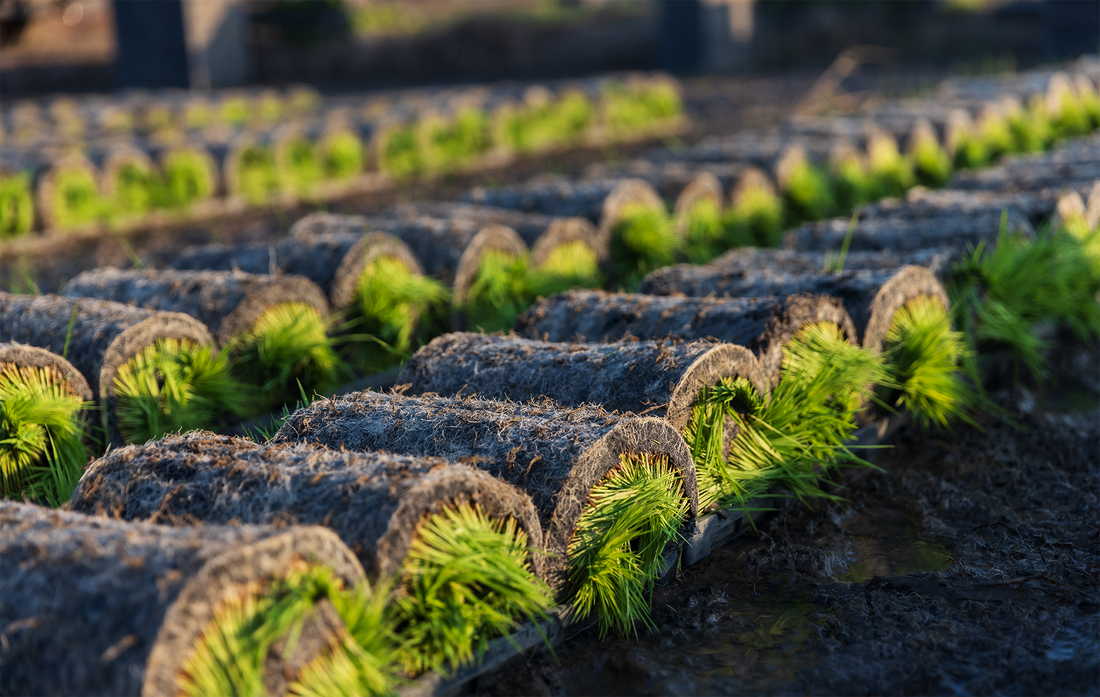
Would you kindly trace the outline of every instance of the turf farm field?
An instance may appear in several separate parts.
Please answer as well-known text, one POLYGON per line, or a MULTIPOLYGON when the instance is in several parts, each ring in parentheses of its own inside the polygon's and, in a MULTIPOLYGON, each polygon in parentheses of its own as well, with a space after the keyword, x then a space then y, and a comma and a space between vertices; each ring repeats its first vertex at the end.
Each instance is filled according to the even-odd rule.
POLYGON ((1094 693, 1100 690, 1100 501, 1100 60, 1088 57, 1049 69, 947 80, 918 97, 873 99, 852 113, 789 116, 769 126, 698 137, 684 85, 666 74, 612 74, 571 81, 395 90, 366 97, 324 97, 308 89, 21 100, 3 105, 0 175, 0 694, 252 695, 1094 693))

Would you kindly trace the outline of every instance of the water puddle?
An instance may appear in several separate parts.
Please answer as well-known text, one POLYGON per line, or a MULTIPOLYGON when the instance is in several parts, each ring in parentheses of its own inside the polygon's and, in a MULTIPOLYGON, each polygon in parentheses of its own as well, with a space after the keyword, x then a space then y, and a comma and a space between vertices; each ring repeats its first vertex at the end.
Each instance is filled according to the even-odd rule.
POLYGON ((946 570, 951 564, 949 548, 921 538, 918 518, 903 511, 883 508, 871 508, 858 513, 845 523, 844 527, 850 536, 852 552, 856 560, 847 572, 836 577, 839 581, 851 583, 863 583, 876 576, 898 576, 916 572, 946 570))

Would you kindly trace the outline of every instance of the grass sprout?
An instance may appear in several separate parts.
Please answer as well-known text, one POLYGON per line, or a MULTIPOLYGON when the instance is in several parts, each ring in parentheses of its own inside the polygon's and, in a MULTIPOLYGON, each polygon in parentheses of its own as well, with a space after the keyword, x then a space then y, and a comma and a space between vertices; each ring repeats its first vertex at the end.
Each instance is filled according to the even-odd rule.
POLYGON ((487 649, 490 640, 511 633, 520 618, 535 621, 548 618, 546 611, 552 604, 548 587, 532 573, 527 561, 530 553, 527 537, 514 519, 494 520, 479 506, 468 504, 447 508, 426 517, 419 525, 403 566, 401 579, 405 592, 395 599, 406 643, 401 653, 401 662, 408 673, 415 675, 432 668, 444 671, 472 663, 487 649))
POLYGON ((590 492, 588 504, 580 518, 569 545, 569 578, 571 589, 571 605, 579 621, 593 614, 597 616, 601 638, 613 629, 624 636, 634 634, 637 621, 653 629, 646 589, 663 571, 663 555, 666 545, 678 538, 681 525, 689 510, 679 473, 665 455, 620 454, 620 462, 590 492))
POLYGON ((92 406, 68 390, 63 376, 55 368, 20 367, 10 364, 0 364, 0 497, 35 501, 57 507, 68 499, 80 478, 89 455, 82 442, 83 426, 79 412, 92 406))
POLYGON ((246 412, 248 390, 233 379, 226 352, 215 354, 212 348, 174 339, 159 339, 140 352, 119 369, 114 381, 118 427, 125 441, 131 443, 142 443, 175 432, 215 427, 226 413, 242 415, 246 412))

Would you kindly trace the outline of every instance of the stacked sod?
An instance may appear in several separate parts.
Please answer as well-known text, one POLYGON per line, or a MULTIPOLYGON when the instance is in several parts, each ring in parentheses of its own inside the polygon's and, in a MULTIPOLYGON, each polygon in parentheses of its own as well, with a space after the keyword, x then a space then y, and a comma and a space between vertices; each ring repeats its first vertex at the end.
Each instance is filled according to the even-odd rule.
POLYGON ((176 269, 229 271, 235 269, 254 274, 283 273, 307 278, 325 290, 337 319, 334 328, 342 335, 333 339, 341 344, 341 354, 362 372, 371 373, 387 369, 414 349, 422 317, 428 326, 449 307, 450 293, 440 282, 424 276, 421 266, 406 244, 384 231, 365 232, 366 222, 360 218, 322 214, 313 214, 297 221, 289 237, 272 244, 206 245, 185 251, 172 263, 176 269))
POLYGON ((615 342, 632 337, 650 341, 668 338, 681 341, 716 340, 743 346, 757 354, 765 377, 765 386, 778 384, 786 344, 808 325, 826 323, 832 325, 843 341, 855 343, 857 338, 855 326, 839 300, 830 297, 799 294, 781 300, 776 297, 723 298, 669 297, 641 294, 621 294, 598 291, 575 291, 548 298, 537 303, 517 321, 516 332, 522 336, 554 342, 577 341, 615 342))
POLYGON ((101 408, 107 444, 121 444, 129 440, 143 441, 171 431, 214 426, 225 413, 240 407, 239 386, 231 379, 226 358, 213 352, 213 339, 203 323, 185 314, 150 310, 99 299, 52 296, 32 297, 0 293, 0 335, 65 357, 82 374, 88 377, 95 400, 101 408))
POLYGON ((603 628, 630 631, 635 621, 648 619, 644 588, 665 569, 661 559, 665 548, 698 511, 693 461, 680 435, 664 419, 615 416, 595 407, 562 408, 549 403, 524 405, 469 398, 418 397, 364 392, 333 400, 319 401, 290 415, 272 442, 306 442, 361 451, 382 450, 465 461, 509 482, 532 497, 544 531, 546 579, 561 601, 571 603, 579 618, 596 613, 603 628))
MULTIPOLYGON (((15 503, 0 503, 0 556, 7 571, 0 582, 4 602, 0 609, 0 620, 7 629, 0 673, 0 689, 10 694, 135 695, 194 693, 196 657, 224 613, 276 587, 305 568, 324 567, 334 586, 352 589, 366 581, 360 563, 333 532, 315 527, 204 526, 179 528, 105 520, 15 503)), ((259 690, 278 690, 286 681, 304 679, 302 668, 348 640, 339 622, 308 621, 310 616, 324 615, 323 602, 313 612, 315 597, 308 596, 298 618, 301 634, 292 651, 267 651, 267 646, 252 656, 259 690)), ((293 623, 268 637, 269 645, 288 646, 283 639, 293 631, 293 623)))
MULTIPOLYGON (((852 319, 863 347, 874 353, 890 348, 887 358, 897 390, 888 394, 888 403, 910 410, 920 421, 944 425, 954 418, 965 417, 970 399, 969 390, 957 374, 967 353, 962 336, 952 330, 947 293, 932 271, 925 267, 908 265, 897 269, 806 273, 789 273, 778 266, 765 264, 749 269, 735 263, 700 267, 679 266, 672 272, 662 272, 642 285, 644 291, 654 293, 697 293, 706 288, 706 294, 732 298, 785 297, 799 292, 829 295, 841 300, 852 319)), ((762 261, 783 256, 761 252, 749 258, 762 261)))
POLYGON ((292 276, 276 278, 245 273, 161 270, 122 270, 106 268, 80 274, 66 285, 65 294, 72 297, 103 298, 140 307, 187 314, 204 323, 222 346, 234 356, 234 368, 240 379, 259 390, 260 411, 269 409, 299 397, 303 390, 308 395, 334 387, 339 381, 342 368, 326 334, 325 318, 328 313, 328 304, 322 291, 308 279, 292 276))
POLYGON ((301 445, 262 446, 244 439, 195 432, 144 445, 120 449, 95 462, 68 506, 73 510, 94 515, 171 524, 267 524, 322 525, 334 531, 355 552, 371 580, 402 587, 394 628, 411 639, 403 651, 402 662, 414 673, 433 666, 446 671, 472 661, 491 639, 512 629, 516 620, 539 618, 551 604, 539 579, 543 565, 541 527, 530 497, 484 472, 437 458, 341 452, 301 445), (431 546, 432 535, 473 545, 475 559, 452 558, 446 545, 431 546), (479 539, 463 521, 487 527, 479 539))
POLYGON ((45 349, 13 343, 0 343, 0 497, 34 501, 55 506, 68 499, 83 471, 89 457, 84 442, 84 431, 90 418, 85 409, 92 406, 93 394, 84 376, 65 359, 45 349))

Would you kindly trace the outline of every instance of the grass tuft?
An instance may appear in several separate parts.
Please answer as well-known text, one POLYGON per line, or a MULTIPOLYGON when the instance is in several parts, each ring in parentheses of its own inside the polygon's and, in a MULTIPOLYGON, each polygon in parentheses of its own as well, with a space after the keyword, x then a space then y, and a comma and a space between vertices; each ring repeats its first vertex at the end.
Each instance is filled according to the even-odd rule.
POLYGON ((525 295, 528 302, 533 303, 535 299, 577 288, 598 288, 603 286, 604 280, 596 252, 587 244, 581 241, 572 241, 560 245, 553 249, 542 264, 536 268, 529 268, 525 280, 525 295))
POLYGON ((267 309, 253 326, 229 343, 225 350, 234 357, 234 367, 237 378, 243 382, 258 388, 260 395, 258 412, 262 413, 296 398, 303 392, 308 395, 318 392, 325 392, 336 386, 347 371, 345 366, 336 354, 328 337, 324 320, 315 308, 305 303, 284 303, 267 309))
POLYGON ((1067 324, 1082 338, 1100 335, 1100 312, 1096 300, 1100 282, 1087 250, 1089 238, 1084 241, 1065 231, 1040 230, 1033 239, 1018 233, 1007 233, 1003 226, 996 245, 991 251, 981 244, 953 266, 948 292, 952 300, 956 325, 965 333, 970 353, 1000 348, 1007 350, 1040 380, 1047 375, 1043 353, 1049 345, 1035 334, 1035 326, 1043 323, 1067 324))
POLYGON ((237 166, 238 192, 252 205, 260 205, 264 203, 279 189, 279 178, 272 155, 268 148, 258 145, 253 145, 245 148, 240 154, 237 166))
POLYGON ((91 405, 69 391, 62 375, 52 368, 21 368, 12 364, 0 364, 0 497, 35 501, 55 507, 65 502, 77 484, 87 462, 87 452, 82 443, 83 426, 78 413, 91 405))
POLYGON ((451 292, 438 280, 412 273, 398 258, 380 256, 363 269, 358 282, 352 316, 347 326, 359 333, 369 335, 370 340, 354 342, 355 361, 363 372, 376 372, 393 366, 408 355, 415 341, 418 324, 433 325, 433 319, 442 315, 451 302, 451 292))
POLYGON ((622 134, 633 134, 644 132, 665 120, 682 114, 683 106, 679 93, 673 85, 663 82, 657 82, 651 84, 632 86, 617 84, 608 87, 602 91, 601 98, 604 117, 607 125, 612 132, 622 134))
POLYGON ((57 227, 64 229, 81 226, 98 220, 103 215, 103 205, 94 173, 83 166, 73 165, 58 171, 53 183, 53 199, 50 204, 57 227))
POLYGON ((214 192, 214 184, 209 167, 204 155, 191 150, 178 150, 167 154, 163 164, 163 174, 164 178, 160 204, 164 208, 183 208, 195 202, 209 198, 214 192))
POLYGON ((768 187, 748 187, 742 191, 724 215, 724 224, 727 248, 733 248, 752 245, 768 248, 778 247, 781 242, 784 228, 785 208, 782 198, 768 187))
POLYGON ((573 92, 556 99, 552 99, 542 104, 523 105, 506 112, 497 128, 496 139, 512 151, 525 154, 534 153, 558 146, 574 144, 581 141, 593 118, 593 108, 587 97, 578 92, 573 92))
POLYGON ((611 230, 611 256, 617 283, 625 289, 629 290, 637 286, 647 274, 657 269, 674 263, 683 242, 675 232, 672 223, 664 209, 646 206, 641 203, 625 206, 619 219, 611 230))
POLYGON ((915 181, 925 186, 938 188, 946 185, 952 173, 953 167, 952 159, 941 146, 934 133, 929 130, 919 134, 912 146, 909 154, 912 164, 915 181))
POLYGON ((833 216, 838 210, 830 180, 826 174, 807 161, 803 161, 794 165, 791 169, 785 183, 784 195, 788 205, 787 209, 792 218, 792 224, 805 220, 817 220, 833 216))
POLYGON ((432 172, 443 172, 452 171, 470 163, 477 157, 487 151, 490 145, 488 116, 482 109, 468 108, 459 111, 449 118, 428 116, 421 119, 416 126, 416 146, 425 169, 432 172))
POLYGON ((325 177, 334 180, 343 180, 353 178, 362 172, 364 165, 363 144, 355 133, 348 131, 339 131, 324 139, 321 143, 321 158, 325 177))
POLYGON ((885 355, 893 373, 894 388, 884 389, 884 401, 906 410, 925 428, 932 426, 947 427, 955 420, 971 421, 970 413, 977 401, 973 388, 963 380, 961 364, 969 358, 963 333, 952 330, 950 313, 935 299, 925 295, 910 301, 896 313, 887 336, 885 355))
POLYGON ((588 505, 581 516, 569 545, 569 576, 572 608, 578 621, 596 613, 601 639, 612 629, 625 636, 635 633, 637 621, 653 629, 646 589, 663 572, 663 553, 667 544, 678 538, 688 507, 680 475, 666 455, 620 454, 620 462, 590 492, 588 505))
POLYGON ((916 182, 912 166, 908 160, 900 154, 895 139, 888 134, 880 134, 871 138, 868 144, 869 175, 875 183, 875 189, 878 196, 902 197, 916 182))
POLYGON ((517 316, 524 311, 529 303, 526 288, 526 279, 528 272, 528 255, 515 256, 496 250, 488 250, 482 255, 477 273, 463 308, 466 313, 466 325, 486 333, 513 328, 517 316))
POLYGON ((687 213, 685 236, 685 255, 690 263, 705 264, 729 249, 726 230, 723 221, 723 215, 717 202, 710 198, 705 198, 697 201, 687 213))
POLYGON ((11 239, 30 233, 34 223, 34 202, 30 184, 30 174, 25 172, 12 176, 0 178, 0 240, 11 239))
POLYGON ((324 695, 384 695, 393 693, 394 675, 389 665, 394 656, 397 640, 391 630, 392 614, 386 607, 389 593, 366 586, 346 591, 328 567, 315 566, 302 570, 294 570, 284 579, 278 579, 264 588, 257 584, 242 588, 241 595, 223 600, 215 609, 213 622, 204 632, 184 666, 178 684, 180 693, 187 696, 218 695, 249 697, 266 694, 264 683, 265 663, 272 646, 281 638, 288 637, 288 649, 292 646, 317 601, 327 598, 344 621, 348 633, 339 644, 307 665, 289 686, 289 694, 305 696, 324 695))
POLYGON ((402 581, 405 592, 395 598, 406 641, 401 660, 407 672, 414 675, 429 669, 446 670, 470 664, 488 648, 489 641, 512 631, 521 617, 533 621, 547 618, 546 611, 552 604, 547 586, 533 575, 527 562, 529 553, 527 537, 514 519, 492 520, 480 506, 467 504, 433 513, 420 523, 403 566, 402 581))
POLYGON ((693 416, 684 433, 696 463, 701 509, 724 508, 735 505, 747 509, 749 502, 777 486, 803 501, 813 498, 837 499, 822 488, 832 470, 845 465, 867 465, 845 447, 856 428, 853 415, 871 395, 873 385, 888 380, 882 358, 846 342, 834 324, 822 323, 806 326, 786 347, 781 379, 768 400, 758 393, 746 378, 726 379, 702 392, 695 406, 693 416), (726 424, 736 427, 728 456, 723 451, 726 424))
POLYGON ((278 163, 279 177, 283 190, 291 191, 300 195, 307 193, 325 177, 324 165, 313 142, 308 137, 301 136, 291 138, 283 144, 278 163))
POLYGON ((118 427, 125 441, 129 443, 141 443, 159 438, 170 433, 215 427, 226 413, 241 415, 246 411, 247 390, 233 379, 228 361, 228 351, 216 355, 210 346, 200 346, 174 339, 160 339, 146 347, 119 369, 114 381, 118 427))

